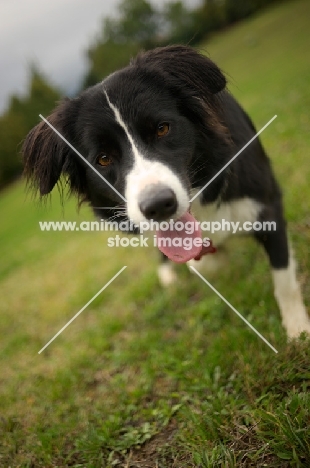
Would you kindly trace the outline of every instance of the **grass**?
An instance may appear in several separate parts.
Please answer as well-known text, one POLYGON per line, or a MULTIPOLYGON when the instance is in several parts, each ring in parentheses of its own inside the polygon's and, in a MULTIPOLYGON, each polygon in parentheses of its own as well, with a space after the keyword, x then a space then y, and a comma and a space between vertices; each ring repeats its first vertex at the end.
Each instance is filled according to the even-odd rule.
MULTIPOLYGON (((45 207, 25 196, 24 184, 18 183, 1 194, 0 328, 1 332, 0 422, 1 442, 0 465, 6 467, 144 467, 310 467, 310 346, 307 337, 287 343, 273 295, 267 261, 258 247, 250 241, 233 242, 230 267, 211 282, 280 352, 276 355, 262 342, 196 277, 181 267, 179 284, 171 291, 163 291, 158 284, 155 272, 158 253, 152 250, 111 249, 107 247, 107 234, 80 232, 41 233, 38 228, 38 220, 68 219, 72 220, 93 219, 90 210, 84 206, 79 214, 72 199, 61 208, 57 191, 45 207), (39 356, 38 351, 124 264, 128 268, 39 356)), ((295 246, 306 303, 310 305, 309 200, 310 163, 309 152, 310 65, 307 59, 310 42, 308 31, 310 4, 303 0, 277 5, 211 39, 204 47, 230 77, 230 87, 260 128, 276 113, 279 117, 261 136, 284 188, 289 231, 295 246)))

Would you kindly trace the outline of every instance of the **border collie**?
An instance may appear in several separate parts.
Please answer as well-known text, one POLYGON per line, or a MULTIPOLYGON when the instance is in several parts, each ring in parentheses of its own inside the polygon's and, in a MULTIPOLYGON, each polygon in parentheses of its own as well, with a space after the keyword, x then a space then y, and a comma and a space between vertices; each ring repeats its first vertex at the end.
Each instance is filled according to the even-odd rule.
MULTIPOLYGON (((310 323, 297 280, 295 262, 288 242, 280 189, 273 174, 269 160, 258 138, 253 141, 243 152, 200 193, 198 210, 190 201, 257 132, 245 112, 225 88, 226 80, 219 68, 208 58, 185 46, 170 46, 141 53, 126 67, 114 73, 98 84, 84 91, 76 98, 63 100, 48 118, 49 122, 72 146, 68 146, 44 120, 30 132, 23 145, 26 178, 42 197, 50 192, 63 174, 71 190, 81 200, 90 202, 97 216, 104 219, 131 220, 135 225, 147 221, 196 221, 196 217, 201 216, 203 220, 254 221, 275 221, 276 231, 255 231, 249 232, 264 248, 271 264, 275 293, 284 326, 289 337, 298 336, 301 331, 310 332, 310 323), (86 159, 82 159, 72 150, 73 146, 86 159)), ((162 248, 164 261, 159 269, 161 283, 168 284, 174 279, 171 260, 194 262, 196 269, 212 263, 211 258, 221 254, 207 255, 198 260, 203 253, 201 243, 198 249, 162 248)), ((216 247, 223 243, 230 233, 221 231, 211 237, 216 247)), ((198 227, 192 235, 198 238, 201 234, 198 227)), ((167 235, 176 235, 172 228, 167 235)), ((210 245, 205 252, 213 252, 210 245)), ((181 238, 185 232, 178 232, 181 238)))

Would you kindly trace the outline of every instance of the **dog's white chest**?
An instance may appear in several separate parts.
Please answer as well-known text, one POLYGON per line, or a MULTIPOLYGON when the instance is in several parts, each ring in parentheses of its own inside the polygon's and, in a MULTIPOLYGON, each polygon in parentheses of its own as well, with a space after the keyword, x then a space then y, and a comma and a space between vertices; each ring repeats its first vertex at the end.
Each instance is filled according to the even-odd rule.
POLYGON ((199 200, 195 199, 192 206, 191 211, 192 213, 201 224, 203 237, 208 237, 211 239, 215 246, 223 243, 226 239, 232 235, 249 233, 249 226, 257 220, 263 205, 252 199, 247 197, 229 202, 219 203, 216 202, 204 205, 200 204, 199 200))

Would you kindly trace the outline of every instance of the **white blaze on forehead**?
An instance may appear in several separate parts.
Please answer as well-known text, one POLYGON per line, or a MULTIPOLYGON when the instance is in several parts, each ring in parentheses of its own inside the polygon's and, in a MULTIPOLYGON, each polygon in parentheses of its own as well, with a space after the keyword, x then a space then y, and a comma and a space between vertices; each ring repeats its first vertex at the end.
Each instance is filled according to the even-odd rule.
POLYGON ((126 177, 125 197, 127 201, 127 212, 130 219, 137 224, 146 220, 139 207, 141 192, 148 186, 152 184, 164 184, 174 191, 178 204, 178 209, 174 216, 175 220, 183 215, 187 210, 189 206, 189 197, 179 178, 173 172, 173 171, 159 161, 151 161, 142 156, 126 124, 121 115, 119 110, 110 100, 106 90, 104 91, 108 104, 113 112, 116 121, 123 129, 131 146, 134 162, 133 168, 129 172, 126 177))
POLYGON ((119 111, 116 106, 112 104, 110 100, 106 91, 105 89, 104 91, 105 95, 109 105, 115 116, 115 118, 118 124, 122 127, 125 132, 128 139, 131 145, 133 153, 135 158, 139 158, 139 154, 138 150, 130 133, 119 111))

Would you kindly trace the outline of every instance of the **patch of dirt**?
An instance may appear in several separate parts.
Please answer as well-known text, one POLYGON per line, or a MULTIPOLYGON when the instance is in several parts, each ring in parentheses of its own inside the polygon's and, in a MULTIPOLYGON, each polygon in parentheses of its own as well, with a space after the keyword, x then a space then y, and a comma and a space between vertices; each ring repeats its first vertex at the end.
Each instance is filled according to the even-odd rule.
POLYGON ((114 466, 118 468, 194 468, 194 465, 181 454, 176 454, 172 447, 177 430, 177 423, 176 419, 172 419, 168 425, 161 431, 140 447, 132 450, 125 456, 119 455, 118 460, 114 466))

